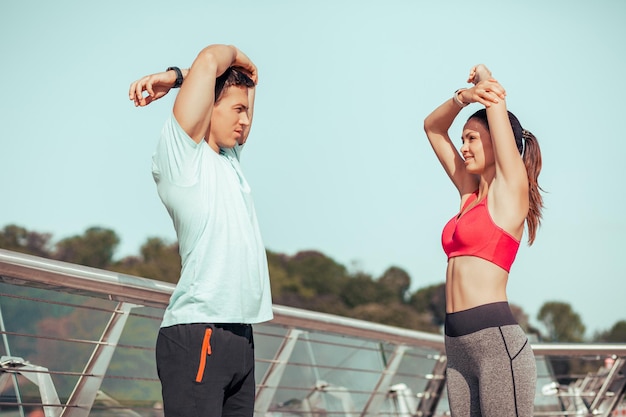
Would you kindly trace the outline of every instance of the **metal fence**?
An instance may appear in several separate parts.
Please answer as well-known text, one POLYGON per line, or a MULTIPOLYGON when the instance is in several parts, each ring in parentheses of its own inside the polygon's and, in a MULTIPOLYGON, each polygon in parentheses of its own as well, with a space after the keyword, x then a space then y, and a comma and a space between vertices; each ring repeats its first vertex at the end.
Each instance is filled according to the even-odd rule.
MULTIPOLYGON (((133 416, 162 417, 160 386, 154 362, 154 343, 163 312, 174 287, 170 284, 122 274, 0 250, 0 332, 2 339, 0 350, 0 415, 30 417, 133 416)), ((445 388, 446 358, 441 335, 419 332, 326 314, 274 305, 275 320, 255 326, 256 373, 257 385, 255 412, 256 416, 449 416, 445 388)), ((539 379, 535 401, 535 416, 610 416, 623 400, 625 387, 626 345, 570 344, 534 344, 539 379)))

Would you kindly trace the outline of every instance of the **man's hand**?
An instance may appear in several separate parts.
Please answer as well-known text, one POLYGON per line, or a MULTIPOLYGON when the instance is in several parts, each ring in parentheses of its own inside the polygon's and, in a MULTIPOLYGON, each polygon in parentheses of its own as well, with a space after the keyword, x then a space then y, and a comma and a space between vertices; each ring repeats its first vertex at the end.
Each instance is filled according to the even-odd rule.
POLYGON ((156 100, 160 99, 168 93, 176 81, 176 73, 173 71, 167 71, 145 76, 131 84, 129 91, 129 99, 135 102, 135 106, 141 107, 145 106, 156 100), (148 96, 144 96, 144 91, 148 92, 148 96))
POLYGON ((258 84, 258 71, 256 65, 242 52, 236 48, 236 54, 234 62, 232 64, 233 67, 236 67, 241 70, 249 76, 255 84, 258 84))

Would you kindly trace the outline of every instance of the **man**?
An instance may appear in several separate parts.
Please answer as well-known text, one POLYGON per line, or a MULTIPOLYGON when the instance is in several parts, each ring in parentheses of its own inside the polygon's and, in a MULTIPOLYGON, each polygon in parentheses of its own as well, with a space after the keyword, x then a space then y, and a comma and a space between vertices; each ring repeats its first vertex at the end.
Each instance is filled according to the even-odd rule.
POLYGON ((260 234, 249 186, 239 166, 240 152, 247 138, 252 120, 257 69, 250 59, 234 46, 210 45, 200 52, 188 71, 170 67, 167 71, 146 76, 131 84, 129 96, 136 106, 145 106, 167 94, 171 88, 181 87, 174 104, 172 115, 165 124, 153 160, 153 174, 160 197, 172 218, 177 235, 182 263, 181 275, 164 315, 156 345, 157 370, 161 381, 165 416, 253 416, 255 394, 253 334, 251 324, 272 319, 272 306, 266 255, 260 234))

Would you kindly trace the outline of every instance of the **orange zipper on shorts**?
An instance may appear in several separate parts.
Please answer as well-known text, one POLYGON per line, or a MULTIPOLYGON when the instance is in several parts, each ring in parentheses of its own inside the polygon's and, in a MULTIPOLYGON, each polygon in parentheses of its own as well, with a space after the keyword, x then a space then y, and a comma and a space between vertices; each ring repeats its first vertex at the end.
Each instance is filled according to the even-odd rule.
POLYGON ((205 368, 206 364, 206 357, 211 354, 211 347, 210 340, 212 333, 212 328, 206 328, 200 355, 200 362, 196 378, 196 382, 200 382, 202 381, 205 368))

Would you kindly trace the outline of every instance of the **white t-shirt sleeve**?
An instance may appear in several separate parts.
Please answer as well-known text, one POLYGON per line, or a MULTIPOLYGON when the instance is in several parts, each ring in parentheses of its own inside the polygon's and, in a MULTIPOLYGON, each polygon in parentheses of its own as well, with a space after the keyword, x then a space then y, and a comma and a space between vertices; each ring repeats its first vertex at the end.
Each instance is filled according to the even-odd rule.
POLYGON ((153 157, 152 173, 155 181, 159 183, 162 179, 178 185, 187 186, 195 184, 197 181, 199 170, 201 147, 207 145, 203 142, 197 143, 191 139, 178 123, 172 113, 165 124, 162 130, 160 139, 153 157))

